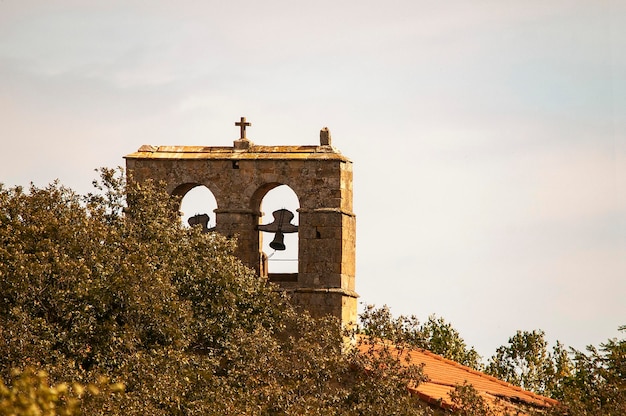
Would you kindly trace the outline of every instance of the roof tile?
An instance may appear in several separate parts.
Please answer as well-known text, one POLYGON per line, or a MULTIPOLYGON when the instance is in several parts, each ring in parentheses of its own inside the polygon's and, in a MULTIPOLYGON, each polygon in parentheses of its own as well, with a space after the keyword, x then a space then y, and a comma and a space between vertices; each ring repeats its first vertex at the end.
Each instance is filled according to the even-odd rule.
MULTIPOLYGON (((409 387, 410 391, 428 403, 435 404, 443 408, 449 409, 453 407, 449 394, 454 391, 456 386, 470 383, 493 409, 502 414, 512 411, 521 415, 525 414, 519 404, 530 406, 534 408, 547 408, 559 404, 556 400, 533 393, 516 386, 433 353, 427 350, 415 348, 401 353, 408 353, 408 360, 403 362, 416 365, 423 364, 423 373, 427 376, 428 380, 414 387, 409 387)), ((371 346, 367 343, 360 343, 360 352, 372 352, 371 346)), ((384 342, 380 341, 378 345, 382 348, 384 342)), ((400 353, 396 348, 395 353, 400 353)))

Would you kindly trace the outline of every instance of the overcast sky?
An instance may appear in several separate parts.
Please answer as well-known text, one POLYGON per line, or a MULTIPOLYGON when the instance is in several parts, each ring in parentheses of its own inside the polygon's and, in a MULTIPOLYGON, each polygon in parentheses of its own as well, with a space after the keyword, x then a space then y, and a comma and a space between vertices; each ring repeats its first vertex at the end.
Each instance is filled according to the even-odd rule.
POLYGON ((234 122, 244 115, 252 123, 247 136, 257 144, 318 144, 320 127, 329 126, 335 146, 354 162, 355 211, 357 215, 357 289, 363 302, 389 305, 395 314, 414 314, 424 320, 433 312, 449 321, 486 357, 518 330, 545 329, 549 339, 579 348, 618 335, 617 327, 626 323, 626 2, 618 0, 370 1, 278 1, 0 0, 0 181, 7 185, 47 184, 56 178, 81 193, 90 192, 95 167, 124 165, 123 156, 146 144, 229 146, 240 133, 234 122))

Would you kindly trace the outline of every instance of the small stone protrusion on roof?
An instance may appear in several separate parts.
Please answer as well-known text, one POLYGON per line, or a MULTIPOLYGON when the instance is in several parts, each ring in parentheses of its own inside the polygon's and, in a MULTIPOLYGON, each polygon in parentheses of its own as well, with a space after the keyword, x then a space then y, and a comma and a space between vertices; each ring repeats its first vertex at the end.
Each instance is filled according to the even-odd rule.
POLYGON ((235 150, 246 150, 250 148, 252 143, 250 140, 246 139, 239 139, 234 141, 234 146, 233 146, 235 150))
POLYGON ((323 127, 320 131, 320 145, 323 146, 331 146, 331 136, 330 131, 328 127, 323 127))
POLYGON ((154 152, 158 150, 158 147, 152 145, 148 145, 144 144, 138 150, 138 152, 154 152))

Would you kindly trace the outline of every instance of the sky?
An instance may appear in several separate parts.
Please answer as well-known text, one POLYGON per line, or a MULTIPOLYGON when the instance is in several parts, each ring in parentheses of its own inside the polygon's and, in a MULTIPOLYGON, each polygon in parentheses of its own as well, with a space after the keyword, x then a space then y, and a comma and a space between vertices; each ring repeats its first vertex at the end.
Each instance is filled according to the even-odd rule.
POLYGON ((452 323, 464 339, 486 358, 518 330, 544 329, 549 340, 580 349, 619 335, 617 327, 626 324, 626 2, 615 0, 495 0, 491 1, 361 0, 280 1, 0 0, 0 181, 7 186, 35 184, 42 187, 56 179, 80 193, 91 192, 96 167, 124 165, 124 157, 144 144, 230 146, 240 133, 234 122, 244 115, 252 124, 247 137, 261 146, 319 144, 319 129, 330 128, 334 146, 354 162, 354 209, 357 216, 357 290, 363 303, 389 306, 395 315, 440 316, 452 323))

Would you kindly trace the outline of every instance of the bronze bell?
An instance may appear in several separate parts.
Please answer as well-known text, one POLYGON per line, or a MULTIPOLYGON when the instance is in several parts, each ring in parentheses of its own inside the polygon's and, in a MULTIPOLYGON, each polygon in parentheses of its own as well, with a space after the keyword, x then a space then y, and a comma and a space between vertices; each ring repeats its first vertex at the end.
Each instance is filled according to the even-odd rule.
POLYGON ((195 225, 200 225, 202 228, 202 232, 205 233, 209 231, 208 224, 210 219, 208 215, 206 214, 196 214, 188 219, 188 223, 190 227, 197 226, 195 225))
POLYGON ((284 243, 284 235, 281 231, 277 231, 273 240, 269 245, 272 249, 279 251, 283 251, 287 248, 286 247, 284 243))
POLYGON ((281 209, 273 212, 274 221, 270 224, 260 225, 256 228, 260 231, 276 233, 274 239, 269 245, 269 247, 277 251, 283 251, 287 249, 284 243, 284 233, 293 233, 298 232, 298 227, 290 223, 294 216, 295 215, 286 209, 281 209))

